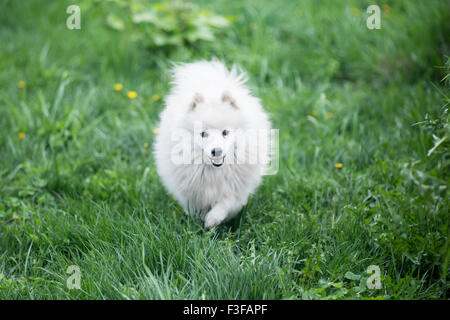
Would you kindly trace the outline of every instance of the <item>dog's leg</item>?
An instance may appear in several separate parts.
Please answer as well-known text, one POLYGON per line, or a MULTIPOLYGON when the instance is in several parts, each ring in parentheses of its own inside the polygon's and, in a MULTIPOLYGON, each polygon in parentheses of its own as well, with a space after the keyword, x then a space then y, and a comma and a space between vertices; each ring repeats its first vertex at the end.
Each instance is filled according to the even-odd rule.
POLYGON ((231 199, 229 198, 217 203, 207 214, 205 218, 205 228, 210 229, 215 226, 216 226, 225 221, 233 217, 240 211, 243 206, 243 203, 237 199, 231 199))

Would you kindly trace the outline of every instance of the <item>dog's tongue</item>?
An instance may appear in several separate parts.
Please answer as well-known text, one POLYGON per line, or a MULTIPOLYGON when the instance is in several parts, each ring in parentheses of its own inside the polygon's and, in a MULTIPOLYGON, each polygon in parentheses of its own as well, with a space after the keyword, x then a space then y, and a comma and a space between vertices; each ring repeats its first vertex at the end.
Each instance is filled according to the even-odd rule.
POLYGON ((222 162, 222 158, 218 158, 216 159, 212 159, 213 163, 218 164, 220 164, 222 162))

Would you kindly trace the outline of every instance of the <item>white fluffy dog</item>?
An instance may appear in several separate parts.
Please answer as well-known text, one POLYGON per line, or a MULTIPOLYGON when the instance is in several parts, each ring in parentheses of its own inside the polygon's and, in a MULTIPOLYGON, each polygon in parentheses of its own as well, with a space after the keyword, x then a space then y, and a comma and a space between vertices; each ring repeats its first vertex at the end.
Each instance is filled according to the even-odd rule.
POLYGON ((165 102, 165 107, 160 116, 160 125, 154 148, 157 170, 166 188, 182 205, 186 213, 197 212, 205 223, 205 227, 209 229, 236 216, 248 200, 249 195, 256 189, 261 182, 262 171, 269 157, 268 148, 259 148, 259 161, 251 161, 251 152, 241 141, 248 141, 248 132, 261 131, 270 132, 270 122, 258 99, 251 95, 249 89, 245 86, 246 78, 245 74, 234 67, 229 71, 221 62, 214 60, 178 65, 173 70, 173 87, 165 102))

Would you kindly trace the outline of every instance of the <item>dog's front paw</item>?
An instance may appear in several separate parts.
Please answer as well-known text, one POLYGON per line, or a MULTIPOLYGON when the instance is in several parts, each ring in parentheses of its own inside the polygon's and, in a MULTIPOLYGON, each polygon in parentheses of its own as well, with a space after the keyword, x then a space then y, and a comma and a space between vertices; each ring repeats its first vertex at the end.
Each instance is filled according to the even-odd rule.
POLYGON ((205 227, 206 229, 210 229, 220 224, 224 219, 223 215, 215 213, 214 211, 210 211, 207 215, 205 219, 205 227))

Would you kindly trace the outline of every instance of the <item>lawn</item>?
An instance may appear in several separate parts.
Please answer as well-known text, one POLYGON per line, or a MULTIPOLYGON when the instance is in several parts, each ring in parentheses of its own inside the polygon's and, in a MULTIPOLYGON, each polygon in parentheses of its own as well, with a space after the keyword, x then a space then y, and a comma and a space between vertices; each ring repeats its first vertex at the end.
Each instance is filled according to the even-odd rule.
POLYGON ((144 12, 140 0, 121 5, 120 1, 6 1, 0 1, 0 299, 447 299, 449 267, 449 180, 450 130, 448 124, 449 80, 450 31, 450 13, 448 1, 293 1, 289 0, 199 1, 183 14, 174 14, 175 1, 150 7, 160 20, 138 23, 130 18, 131 11, 144 12), (237 219, 207 232, 198 218, 185 216, 180 206, 167 194, 156 172, 151 150, 164 100, 170 88, 171 61, 187 62, 215 57, 230 65, 239 64, 248 72, 252 91, 261 98, 275 128, 279 128, 279 173, 264 177, 264 181, 237 219), (73 3, 81 7, 81 29, 68 30, 66 8, 73 3), (377 3, 381 10, 381 29, 367 29, 367 6, 377 3), (74 264, 81 271, 80 288, 68 288, 73 272, 67 269, 74 264), (190 17, 201 26, 187 35, 183 28, 190 17), (379 287, 374 287, 369 265, 379 269, 379 287), (202 17, 209 17, 215 26, 208 29, 202 17), (173 22, 173 31, 164 30, 173 22))

